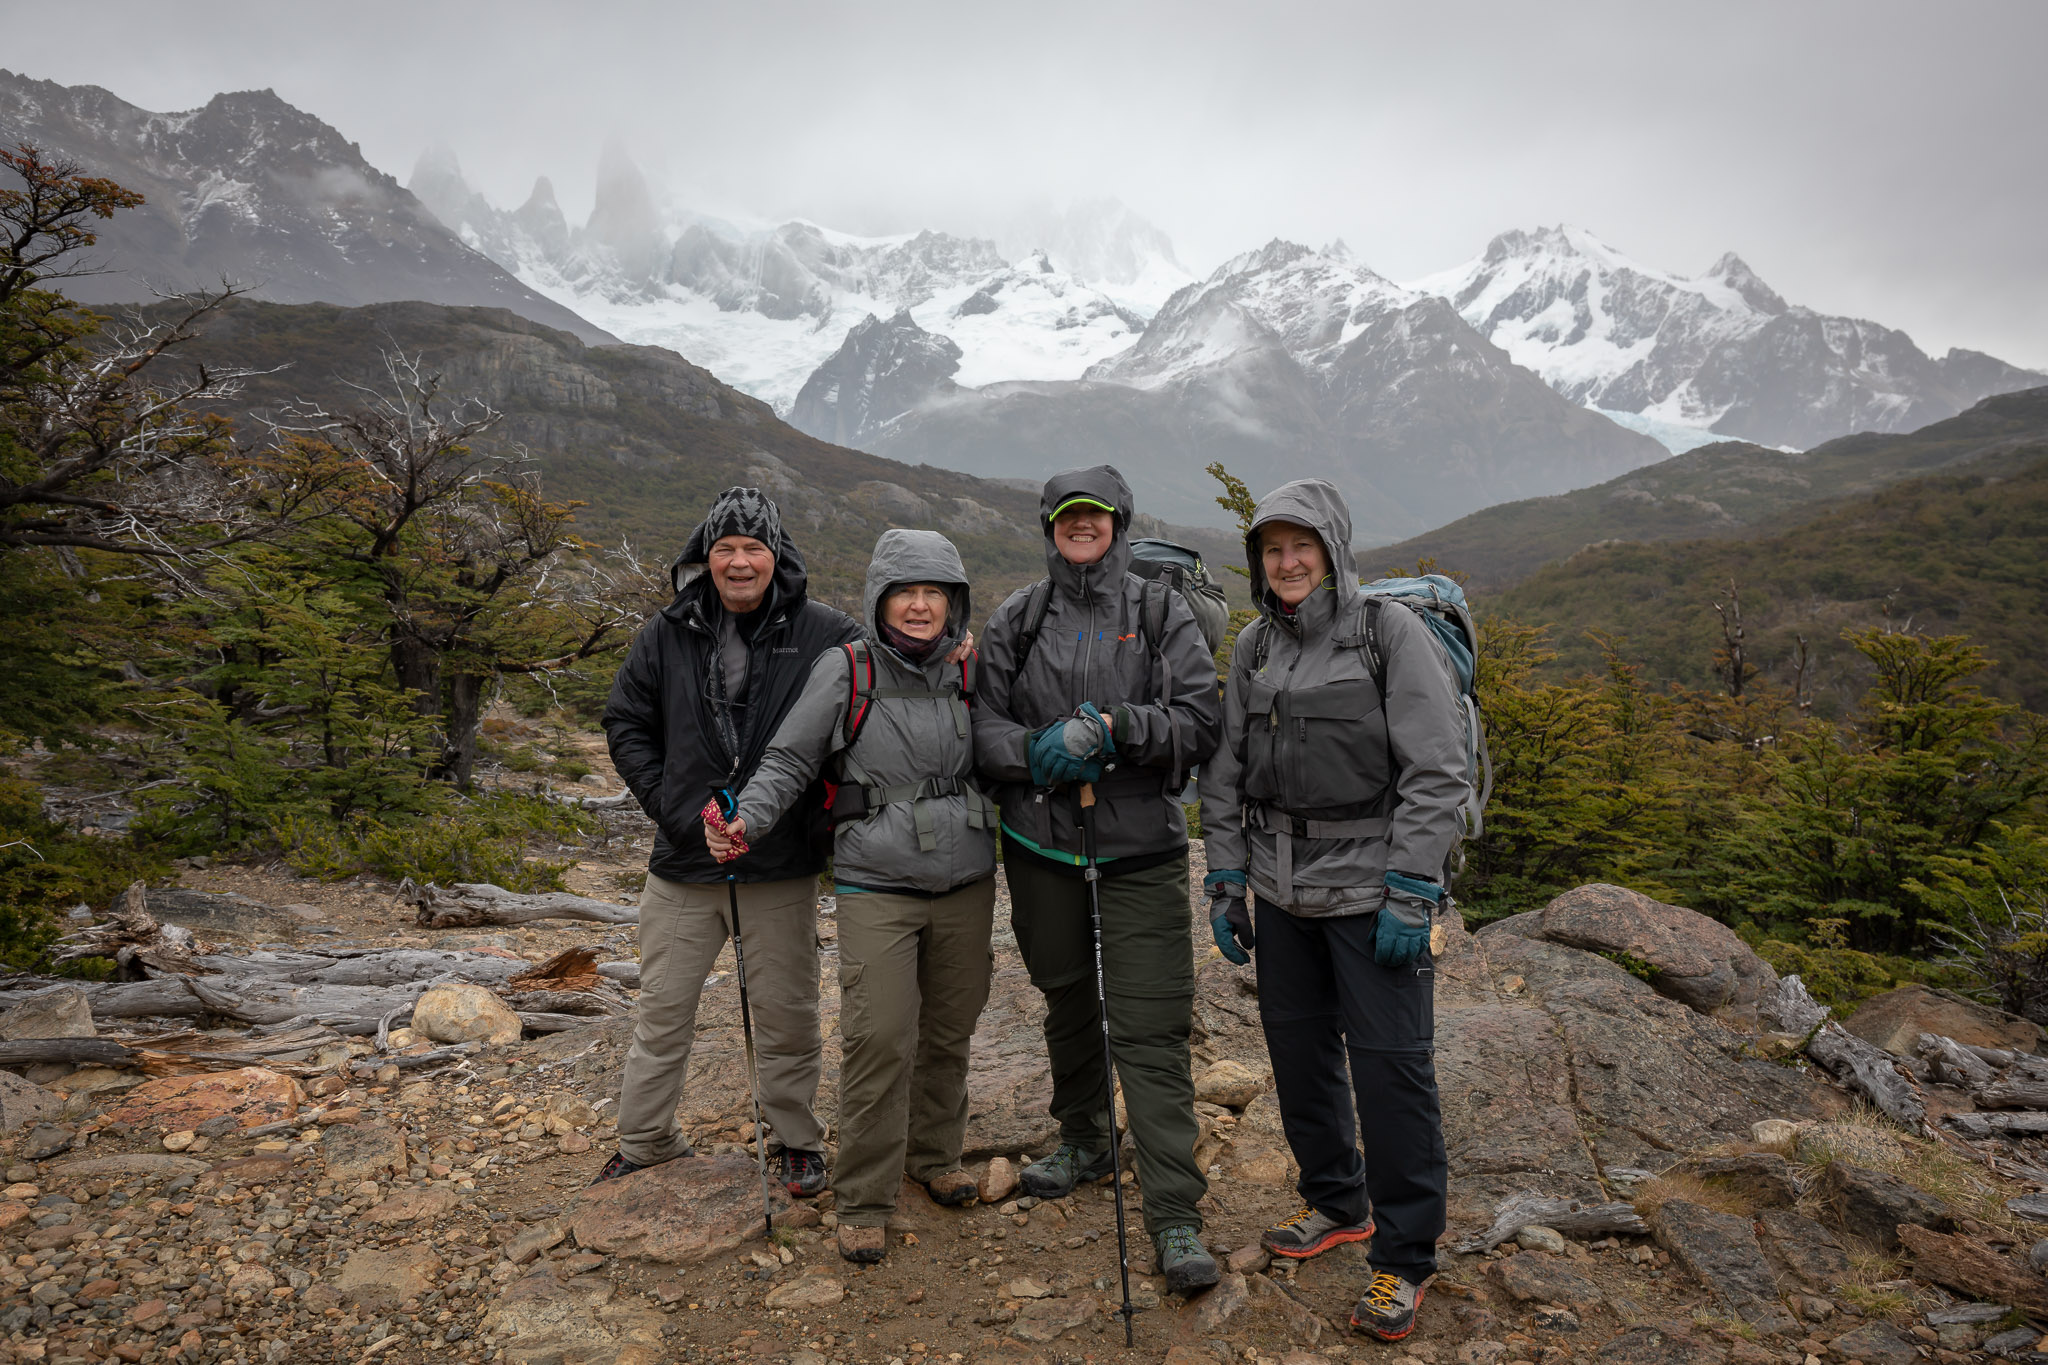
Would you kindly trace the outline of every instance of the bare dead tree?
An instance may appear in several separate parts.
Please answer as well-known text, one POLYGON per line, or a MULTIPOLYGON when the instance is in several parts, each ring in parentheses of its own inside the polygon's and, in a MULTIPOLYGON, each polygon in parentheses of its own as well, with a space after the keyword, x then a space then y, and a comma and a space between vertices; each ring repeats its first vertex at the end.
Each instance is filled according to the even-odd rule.
POLYGON ((1795 634, 1795 649, 1793 659, 1793 699, 1797 710, 1802 714, 1811 712, 1812 700, 1807 681, 1807 676, 1811 663, 1808 643, 1804 634, 1795 634))
POLYGON ((1723 637, 1723 648, 1718 652, 1716 661, 1730 697, 1737 700, 1742 696, 1745 684, 1755 670, 1746 662, 1746 629, 1743 621, 1739 585, 1731 579, 1727 593, 1717 598, 1712 606, 1720 620, 1723 637))

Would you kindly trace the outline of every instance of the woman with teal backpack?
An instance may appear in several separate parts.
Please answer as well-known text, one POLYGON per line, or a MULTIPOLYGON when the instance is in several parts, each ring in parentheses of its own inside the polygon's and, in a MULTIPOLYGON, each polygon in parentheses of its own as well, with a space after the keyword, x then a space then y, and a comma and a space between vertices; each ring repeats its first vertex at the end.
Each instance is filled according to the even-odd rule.
POLYGON ((1451 859, 1465 831, 1471 730, 1449 652, 1419 611, 1361 590, 1351 554, 1349 512, 1334 486, 1303 479, 1277 489, 1258 504, 1245 542, 1254 597, 1261 614, 1235 642, 1226 690, 1223 742, 1200 778, 1213 936, 1225 957, 1243 966, 1257 951, 1260 1011, 1286 1136, 1299 1165, 1303 1211, 1264 1232, 1261 1243, 1276 1256, 1304 1260, 1344 1243, 1370 1240, 1371 1278, 1354 1312, 1353 1326, 1386 1341, 1411 1333, 1445 1223, 1447 1168, 1433 1064, 1432 918, 1445 894, 1451 859))

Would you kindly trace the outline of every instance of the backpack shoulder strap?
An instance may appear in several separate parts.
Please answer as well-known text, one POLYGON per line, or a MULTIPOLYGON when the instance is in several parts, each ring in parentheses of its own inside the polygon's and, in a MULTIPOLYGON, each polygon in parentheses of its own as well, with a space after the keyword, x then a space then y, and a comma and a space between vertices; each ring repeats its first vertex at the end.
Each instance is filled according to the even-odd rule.
POLYGON ((1386 693, 1386 666, 1380 628, 1385 601, 1380 596, 1368 594, 1364 598, 1361 616, 1361 646, 1366 652, 1369 669, 1383 701, 1386 693))
POLYGON ((959 692, 962 702, 971 707, 977 689, 979 670, 979 650, 970 650, 968 655, 960 661, 960 673, 959 692))
POLYGON ((845 721, 843 726, 844 746, 850 749, 867 717, 875 689, 874 663, 870 643, 864 639, 844 644, 849 658, 849 697, 845 721), (866 671, 865 684, 861 679, 863 665, 866 671))
POLYGON ((1155 651, 1163 650, 1169 609, 1168 594, 1174 590, 1163 578, 1146 580, 1141 599, 1140 627, 1145 643, 1155 651))
POLYGON ((1015 659, 1016 673, 1021 673, 1033 650, 1049 610, 1052 588, 1049 576, 1034 584, 1027 599, 1023 616, 1026 623, 1019 637, 1015 659))

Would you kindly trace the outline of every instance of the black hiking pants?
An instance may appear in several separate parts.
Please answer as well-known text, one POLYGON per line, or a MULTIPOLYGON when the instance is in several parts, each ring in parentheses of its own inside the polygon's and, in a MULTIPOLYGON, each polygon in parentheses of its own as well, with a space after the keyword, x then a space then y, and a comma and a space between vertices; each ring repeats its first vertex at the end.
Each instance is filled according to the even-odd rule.
POLYGON ((1374 914, 1321 918, 1300 918, 1276 906, 1257 904, 1254 911, 1260 1012, 1285 1133, 1301 1172, 1298 1189, 1307 1206, 1347 1223, 1377 1222, 1369 1253, 1372 1267, 1419 1284, 1436 1271, 1435 1243, 1446 1227, 1447 1163, 1433 1060, 1433 966, 1428 953, 1403 968, 1380 967, 1373 959, 1374 914))

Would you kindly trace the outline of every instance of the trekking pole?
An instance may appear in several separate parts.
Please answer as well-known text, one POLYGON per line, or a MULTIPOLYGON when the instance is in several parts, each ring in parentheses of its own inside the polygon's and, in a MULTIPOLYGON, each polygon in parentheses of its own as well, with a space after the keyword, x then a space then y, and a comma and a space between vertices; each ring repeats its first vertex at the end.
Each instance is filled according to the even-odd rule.
POLYGON ((1120 1158, 1120 1140, 1115 1121, 1115 1073, 1106 995, 1106 981, 1103 963, 1102 932, 1094 815, 1095 797, 1092 784, 1082 783, 1079 796, 1085 865, 1084 878, 1087 886, 1092 929, 1098 1004, 1101 1013, 1106 1095, 1110 1122, 1112 1169, 1122 1301, 1119 1314, 1124 1320, 1127 1347, 1133 1346, 1133 1307, 1130 1291, 1126 1215, 1120 1158))
MULTIPOLYGON (((760 1097, 760 1089, 744 961, 736 873, 729 873, 727 879, 737 982, 739 992, 745 1055, 747 1066, 754 1124, 754 1133, 764 1206, 764 1238, 773 1244, 772 1201, 765 1159, 766 1143, 760 1097)), ((733 812, 730 808, 726 812, 728 819, 733 812)))

